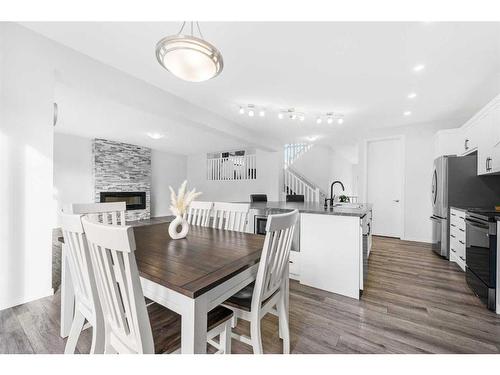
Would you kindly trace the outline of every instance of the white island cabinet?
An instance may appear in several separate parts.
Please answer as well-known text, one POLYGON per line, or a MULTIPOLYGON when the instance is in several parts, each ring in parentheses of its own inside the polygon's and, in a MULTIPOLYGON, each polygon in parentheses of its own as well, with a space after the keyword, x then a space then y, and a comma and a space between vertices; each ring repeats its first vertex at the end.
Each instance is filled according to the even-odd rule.
POLYGON ((360 292, 363 288, 363 264, 367 262, 366 255, 363 263, 363 234, 362 219, 358 216, 351 216, 305 213, 301 213, 300 221, 300 283, 310 286, 356 299, 360 299, 360 292))

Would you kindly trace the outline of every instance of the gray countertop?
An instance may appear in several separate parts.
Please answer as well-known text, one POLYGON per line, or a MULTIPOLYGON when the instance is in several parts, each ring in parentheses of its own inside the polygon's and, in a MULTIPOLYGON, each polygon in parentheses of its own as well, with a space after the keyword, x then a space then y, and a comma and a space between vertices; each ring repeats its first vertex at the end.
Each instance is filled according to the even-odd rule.
POLYGON ((347 205, 341 205, 325 209, 323 204, 321 204, 310 202, 286 202, 279 201, 275 202, 258 202, 250 203, 250 209, 261 210, 286 211, 297 209, 302 213, 324 214, 329 215, 352 216, 363 218, 372 208, 372 204, 363 203, 359 203, 360 207, 350 207, 347 205))

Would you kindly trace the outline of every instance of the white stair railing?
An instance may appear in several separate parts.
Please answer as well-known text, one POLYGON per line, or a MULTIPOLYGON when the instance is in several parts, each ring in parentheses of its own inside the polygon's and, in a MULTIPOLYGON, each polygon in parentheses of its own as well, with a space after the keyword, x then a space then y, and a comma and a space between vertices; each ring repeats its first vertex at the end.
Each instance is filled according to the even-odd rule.
POLYGON ((284 175, 283 192, 286 194, 295 194, 304 195, 304 202, 320 202, 320 191, 319 187, 315 186, 308 182, 293 171, 289 168, 284 169, 284 175))
POLYGON ((238 156, 232 156, 221 158, 211 158, 207 159, 207 180, 214 180, 218 181, 229 180, 253 180, 257 178, 257 162, 255 153, 250 155, 238 156))
POLYGON ((311 149, 313 145, 309 144, 302 143, 300 144, 288 144, 284 146, 284 167, 285 169, 289 167, 300 157, 305 153, 311 149))

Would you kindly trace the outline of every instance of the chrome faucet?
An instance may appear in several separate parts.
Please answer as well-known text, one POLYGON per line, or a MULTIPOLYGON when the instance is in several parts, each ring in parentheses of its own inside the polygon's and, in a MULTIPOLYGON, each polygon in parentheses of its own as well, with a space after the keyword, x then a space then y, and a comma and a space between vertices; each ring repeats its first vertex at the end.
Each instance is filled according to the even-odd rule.
POLYGON ((335 184, 340 184, 342 191, 346 191, 342 182, 337 180, 337 181, 332 182, 330 189, 330 198, 325 198, 325 202, 324 205, 325 209, 328 205, 328 201, 333 207, 333 204, 335 197, 333 190, 335 184))

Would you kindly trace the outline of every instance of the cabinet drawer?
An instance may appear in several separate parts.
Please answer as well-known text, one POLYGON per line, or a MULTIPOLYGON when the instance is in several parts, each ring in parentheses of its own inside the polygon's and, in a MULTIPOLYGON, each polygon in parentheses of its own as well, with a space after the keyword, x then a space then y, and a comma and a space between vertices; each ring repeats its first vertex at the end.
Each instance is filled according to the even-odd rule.
POLYGON ((450 242, 451 240, 452 239, 456 239, 457 241, 461 241, 464 245, 465 243, 465 231, 460 229, 456 227, 450 226, 450 242))
POLYGON ((459 251, 461 251, 456 247, 452 245, 454 244, 450 244, 450 261, 457 263, 464 272, 466 264, 465 260, 465 256, 464 255, 460 255, 459 251))
POLYGON ((464 231, 465 231, 465 213, 462 211, 454 210, 450 210, 450 226, 453 226, 464 231))

